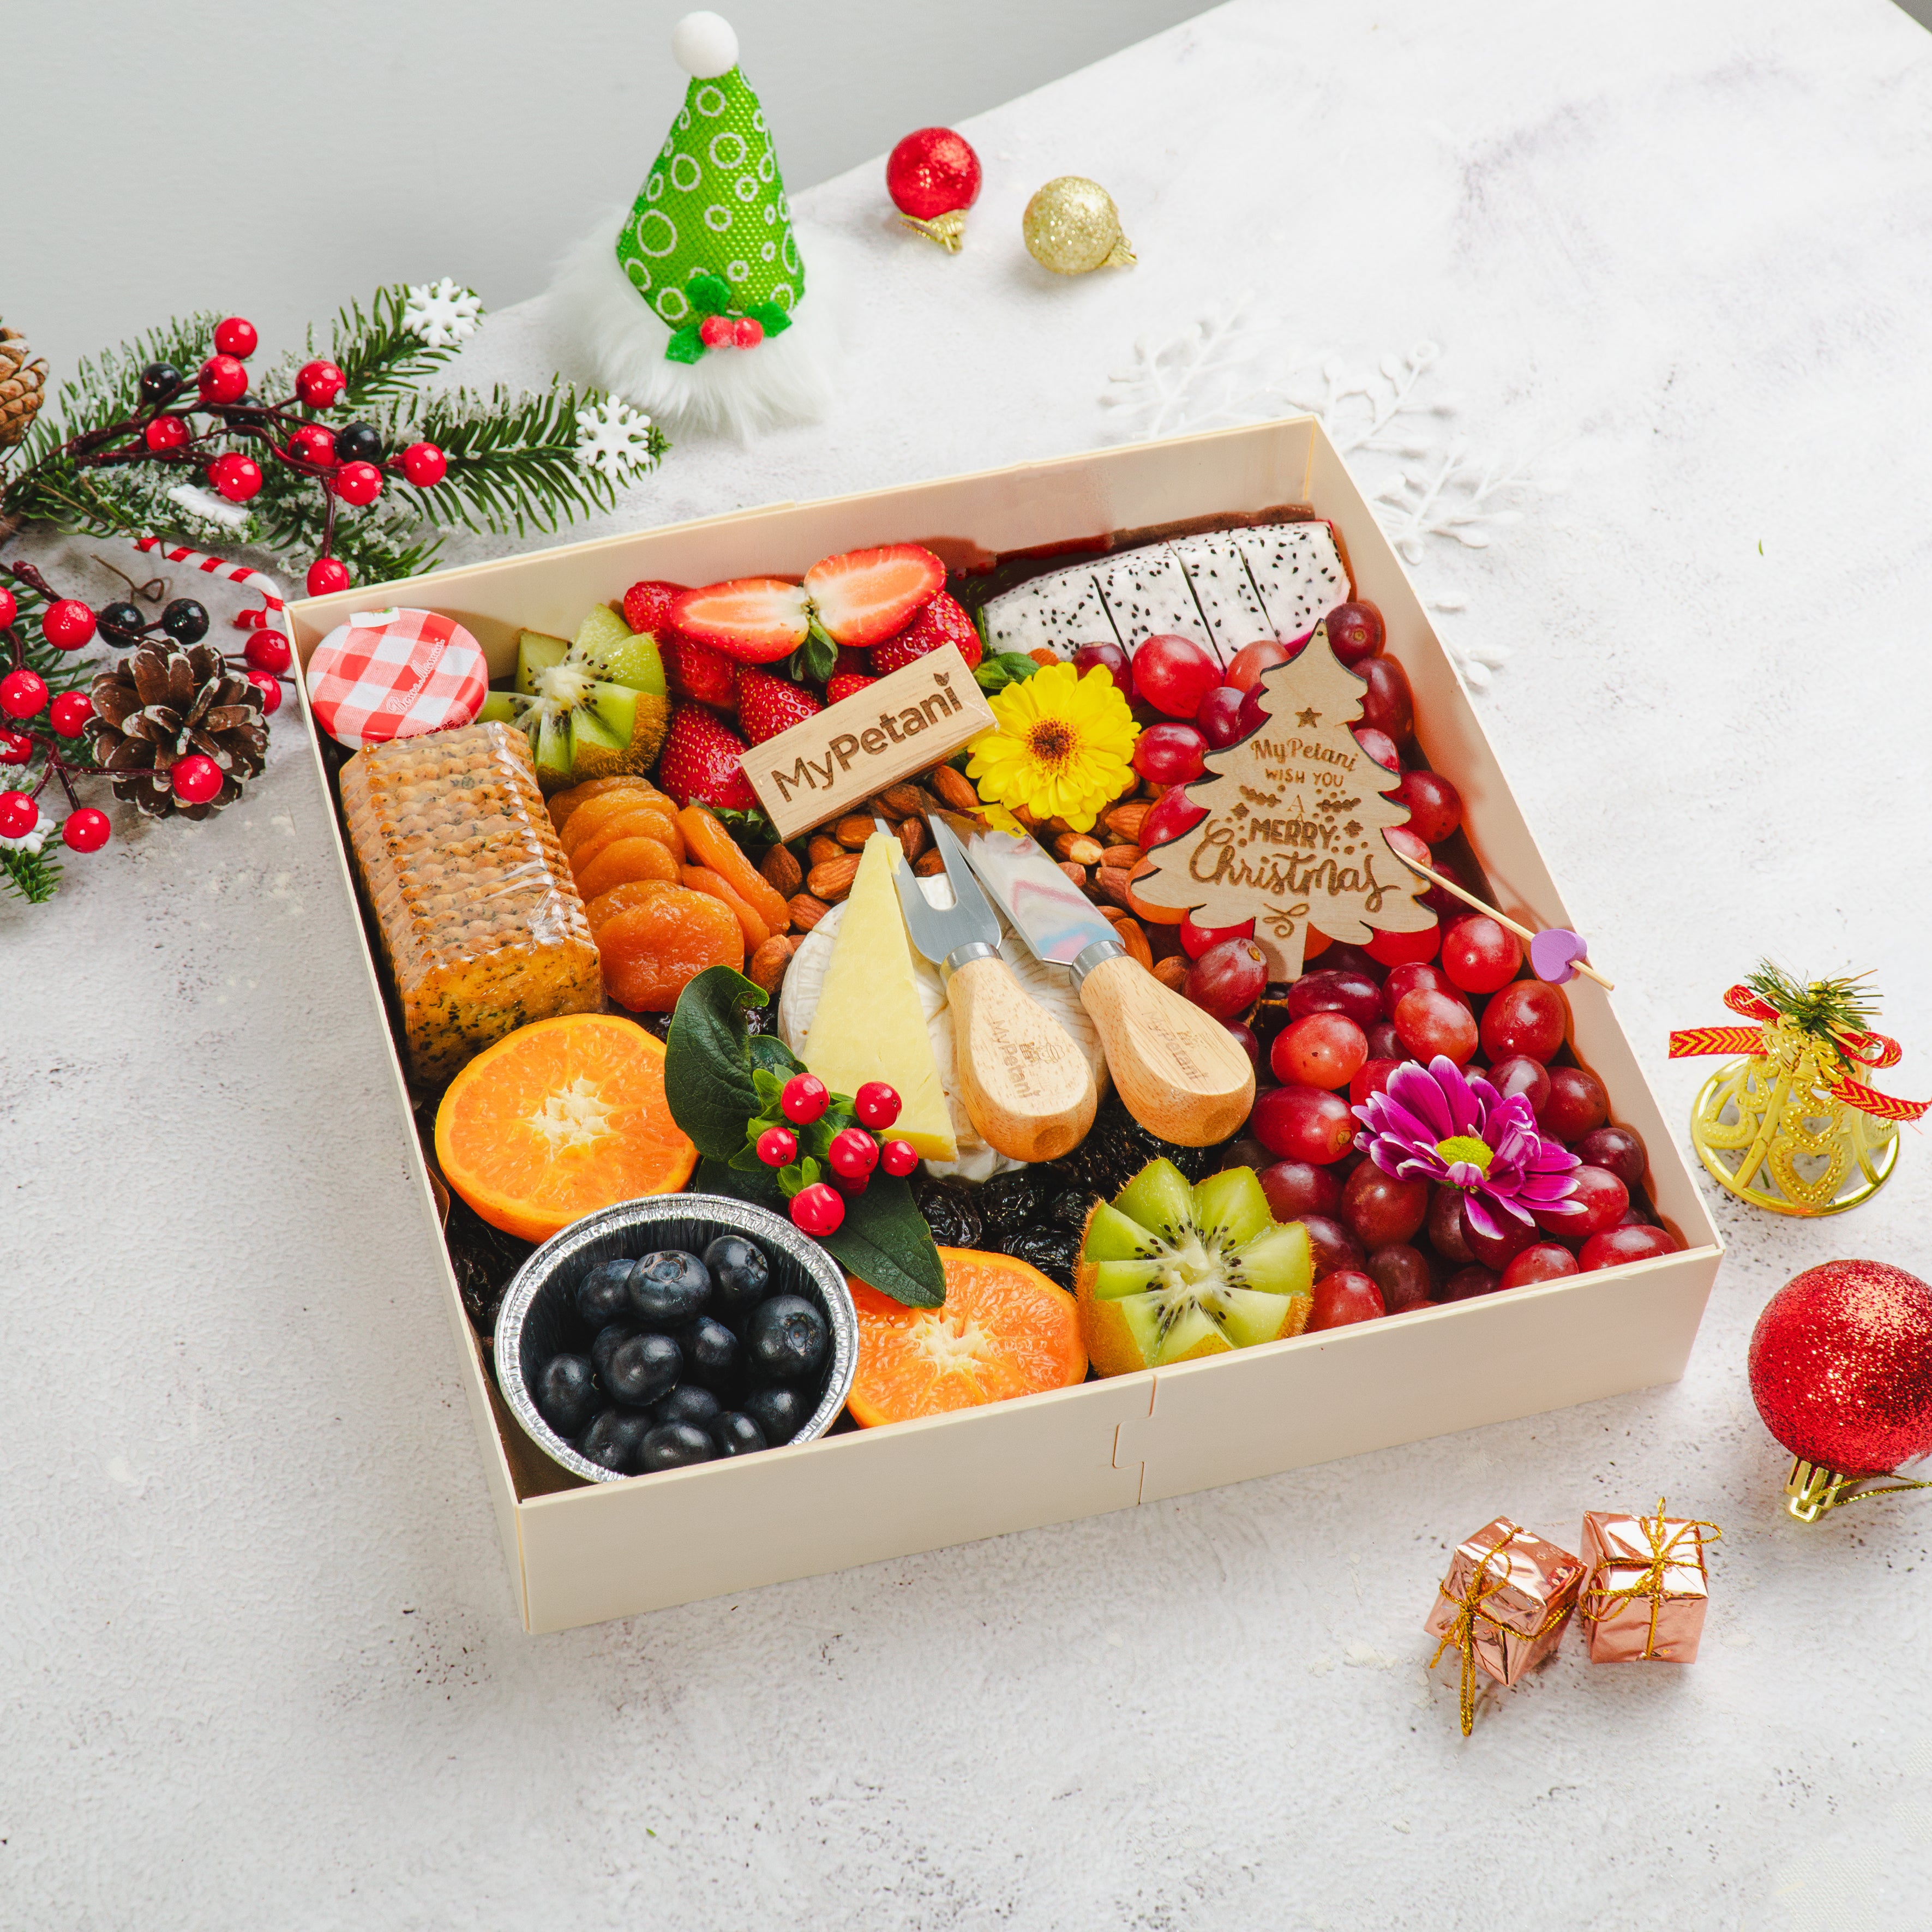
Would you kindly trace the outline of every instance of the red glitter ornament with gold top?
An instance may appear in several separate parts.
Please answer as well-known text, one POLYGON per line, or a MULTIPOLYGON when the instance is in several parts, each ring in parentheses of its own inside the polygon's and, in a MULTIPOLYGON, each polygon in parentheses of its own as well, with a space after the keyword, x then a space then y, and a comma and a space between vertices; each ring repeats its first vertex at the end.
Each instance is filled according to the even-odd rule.
POLYGON ((907 135, 892 149, 886 164, 886 188, 903 225, 952 252, 958 252, 963 239, 965 212, 977 200, 982 186, 982 166, 973 146, 956 132, 944 128, 926 128, 907 135))

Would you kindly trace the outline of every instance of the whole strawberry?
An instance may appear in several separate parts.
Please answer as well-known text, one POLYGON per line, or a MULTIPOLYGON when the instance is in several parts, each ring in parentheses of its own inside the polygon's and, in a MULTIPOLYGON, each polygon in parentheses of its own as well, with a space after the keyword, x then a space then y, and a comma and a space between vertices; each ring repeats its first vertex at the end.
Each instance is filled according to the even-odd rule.
POLYGON ((949 643, 957 646, 970 669, 976 668, 983 654, 981 639, 970 616, 950 593, 942 590, 926 604, 903 628, 871 650, 872 669, 880 676, 886 674, 949 643))
POLYGON ((670 608, 676 598, 683 593, 688 586, 663 580, 644 580, 632 585, 625 595, 622 607, 626 621, 634 632, 648 632, 661 636, 669 629, 670 608))
POLYGON ((695 706, 681 706, 674 710, 657 768, 657 782, 682 807, 695 800, 716 808, 743 810, 754 807, 756 798, 739 762, 748 748, 742 739, 711 713, 695 706))
POLYGON ((860 674, 842 673, 836 674, 829 680, 826 687, 827 703, 836 704, 855 694, 879 681, 876 677, 860 674))
POLYGON ((736 709, 739 668, 736 663, 713 646, 666 631, 658 634, 658 648, 670 695, 730 710, 736 709))
POLYGON ((737 706, 739 720, 751 745, 765 742, 820 711, 824 707, 819 699, 797 684, 768 673, 745 667, 739 671, 737 706))

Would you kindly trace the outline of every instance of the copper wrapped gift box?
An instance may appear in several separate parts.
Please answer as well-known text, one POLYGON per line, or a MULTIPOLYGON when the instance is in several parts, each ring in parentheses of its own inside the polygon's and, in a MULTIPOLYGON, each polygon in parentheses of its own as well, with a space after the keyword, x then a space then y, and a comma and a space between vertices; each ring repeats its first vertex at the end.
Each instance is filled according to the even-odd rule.
POLYGON ((1583 1558, 1589 1571, 1580 1599, 1593 1662, 1656 1660, 1690 1664, 1696 1658, 1707 1607, 1706 1544, 1719 1534, 1716 1525, 1697 1520, 1668 1519, 1660 1498, 1655 1514, 1648 1517, 1609 1512, 1586 1512, 1582 1523, 1583 1558))

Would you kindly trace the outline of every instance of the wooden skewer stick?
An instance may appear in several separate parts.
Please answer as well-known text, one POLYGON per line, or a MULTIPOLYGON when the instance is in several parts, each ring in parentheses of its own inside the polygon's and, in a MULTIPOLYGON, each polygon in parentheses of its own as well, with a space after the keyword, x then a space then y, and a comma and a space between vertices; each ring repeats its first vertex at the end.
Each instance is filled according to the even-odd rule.
MULTIPOLYGON (((1536 934, 1472 894, 1450 878, 1399 852, 1396 855, 1413 870, 1476 910, 1496 920, 1527 944, 1536 939, 1536 934)), ((1614 990, 1614 984, 1581 956, 1574 961, 1575 970, 1608 990, 1614 990)))

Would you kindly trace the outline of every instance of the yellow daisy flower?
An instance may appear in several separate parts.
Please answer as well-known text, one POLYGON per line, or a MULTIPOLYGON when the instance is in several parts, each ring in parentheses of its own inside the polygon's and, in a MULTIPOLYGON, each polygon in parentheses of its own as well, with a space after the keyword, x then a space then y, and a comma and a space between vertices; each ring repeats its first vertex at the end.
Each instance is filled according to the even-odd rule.
POLYGON ((1133 775, 1130 760, 1140 729, 1108 671, 1096 666, 1082 676, 1072 664, 1061 662, 1004 688, 989 700, 998 728, 970 741, 968 771, 996 826, 1017 830, 1012 809, 1022 807, 1037 819, 1060 818, 1080 832, 1090 830, 1102 809, 1126 789, 1133 775))

